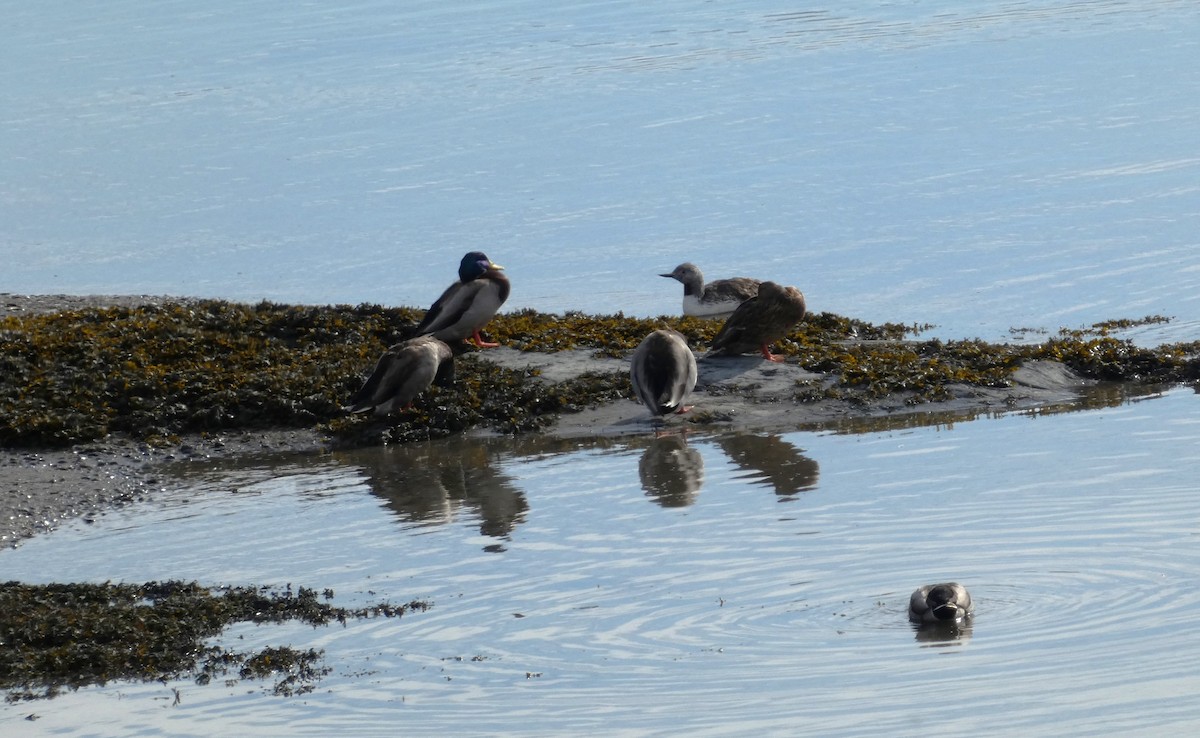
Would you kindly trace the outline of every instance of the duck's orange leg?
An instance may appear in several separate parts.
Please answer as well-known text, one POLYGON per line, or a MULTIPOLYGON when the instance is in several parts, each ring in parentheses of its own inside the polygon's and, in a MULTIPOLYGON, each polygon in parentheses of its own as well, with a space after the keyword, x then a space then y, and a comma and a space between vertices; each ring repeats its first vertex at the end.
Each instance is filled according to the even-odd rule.
POLYGON ((500 343, 486 342, 483 340, 478 329, 473 332, 473 342, 477 347, 482 348, 499 347, 500 343))
POLYGON ((764 343, 761 347, 761 352, 764 359, 777 363, 786 361, 784 355, 777 355, 770 353, 768 345, 764 343))

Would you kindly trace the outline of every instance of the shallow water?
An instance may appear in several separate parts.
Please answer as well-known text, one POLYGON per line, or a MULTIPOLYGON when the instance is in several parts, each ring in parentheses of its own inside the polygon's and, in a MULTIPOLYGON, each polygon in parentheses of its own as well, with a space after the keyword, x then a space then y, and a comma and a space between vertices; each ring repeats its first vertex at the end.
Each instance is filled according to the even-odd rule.
POLYGON ((515 286, 509 307, 655 315, 679 311, 681 289, 655 275, 692 259, 712 278, 739 273, 798 285, 814 308, 876 321, 934 323, 943 337, 1003 338, 1011 328, 1049 328, 1162 312, 1181 321, 1153 338, 1194 338, 1200 319, 1199 185, 1200 7, 1189 0, 887 3, 860 1, 805 7, 765 0, 719 3, 479 3, 365 2, 342 8, 284 6, 258 0, 201 9, 184 2, 140 3, 122 0, 91 11, 28 2, 9 9, 0 118, 2 292, 162 293, 258 300, 428 305, 451 279, 460 254, 479 247, 508 267, 515 286))
POLYGON ((355 735, 426 734, 549 735, 601 731, 616 735, 696 733, 899 734, 930 729, 1000 735, 1054 726, 1057 734, 1123 734, 1200 726, 1194 614, 1200 603, 1199 497, 1194 493, 1200 433, 1195 392, 1179 389, 1104 409, 1048 414, 1014 414, 981 421, 887 431, 557 442, 534 439, 464 440, 308 458, 251 458, 238 465, 191 462, 165 474, 162 499, 35 539, 0 556, 6 576, 28 581, 191 579, 333 587, 341 604, 428 597, 435 607, 397 620, 351 622, 346 628, 237 627, 222 641, 322 647, 333 671, 312 695, 284 700, 264 693, 262 685, 176 685, 183 701, 169 709, 170 686, 122 684, 65 695, 52 701, 0 708, 0 727, 59 735, 316 735, 353 726, 355 735), (978 605, 971 625, 952 633, 915 631, 905 618, 907 595, 920 583, 949 579, 966 582, 978 605))
MULTIPOLYGON (((654 315, 678 311, 680 287, 657 276, 686 258, 714 277, 745 274, 799 285, 813 307, 874 321, 934 323, 936 336, 1010 339, 1010 328, 1050 329, 1159 312, 1175 319, 1134 333, 1144 343, 1196 339, 1200 329, 1200 156, 1200 6, 1189 0, 786 4, 765 0, 718 3, 384 3, 292 7, 256 0, 222 6, 118 0, 92 10, 30 2, 7 9, 0 106, 0 292, 159 293, 316 303, 430 304, 463 251, 480 247, 510 269, 513 307, 654 315)), ((0 551, 3 577, 33 581, 181 579, 333 587, 340 605, 428 597, 436 607, 400 620, 327 627, 234 628, 225 638, 324 647, 334 672, 305 698, 271 698, 257 685, 171 685, 110 685, 40 703, 0 706, 0 733, 6 735, 321 735, 351 727, 356 734, 615 734, 890 734, 923 732, 1124 734, 1200 727, 1192 618, 1197 606, 1196 396, 1180 389, 1132 400, 1113 392, 1078 412, 941 418, 938 426, 910 427, 911 419, 778 436, 463 441, 313 458, 258 458, 237 466, 179 466, 152 501, 0 551), (971 629, 932 641, 904 621, 905 598, 914 586, 947 577, 967 582, 980 605, 971 629)))

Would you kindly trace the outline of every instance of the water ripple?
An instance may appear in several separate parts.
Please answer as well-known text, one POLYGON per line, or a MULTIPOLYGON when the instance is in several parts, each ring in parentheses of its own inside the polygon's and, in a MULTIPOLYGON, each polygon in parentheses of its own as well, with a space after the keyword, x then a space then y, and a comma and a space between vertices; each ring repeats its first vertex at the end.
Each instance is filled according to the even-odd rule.
POLYGON ((1051 716, 1084 732, 1112 732, 1155 713, 1154 726, 1200 719, 1192 705, 1192 665, 1200 646, 1189 625, 1200 602, 1194 469, 1200 458, 1194 392, 1179 389, 1148 400, 1072 414, 1002 417, 955 426, 779 436, 549 441, 492 439, 292 461, 265 459, 232 468, 181 466, 179 495, 85 528, 64 530, 2 554, 7 575, 30 580, 184 576, 210 581, 299 583, 334 588, 344 604, 427 597, 435 606, 423 613, 326 629, 239 627, 227 635, 245 648, 284 641, 324 648, 334 672, 301 703, 258 696, 241 688, 181 686, 185 705, 165 715, 155 707, 161 684, 85 690, 44 706, 47 714, 84 708, 119 725, 144 720, 148 733, 202 734, 199 724, 254 734, 320 734, 352 724, 361 735, 390 734, 399 715, 413 731, 544 734, 605 729, 617 733, 785 731, 800 722, 823 734, 906 730, 914 708, 962 731, 998 721, 1011 730, 1032 729, 1051 716), (907 595, 920 584, 949 578, 967 583, 977 604, 975 619, 957 629, 915 629, 906 618, 907 595), (665 451, 674 460, 656 469, 688 478, 688 496, 668 504, 645 493, 645 456, 665 451), (380 488, 406 487, 406 469, 422 470, 410 483, 436 489, 445 511, 430 517, 427 502, 399 508, 380 488), (485 526, 492 495, 521 495, 528 507, 507 529, 485 526), (1138 690, 1128 691, 1128 672, 1155 665, 1138 690), (124 695, 121 719, 110 713, 114 693, 124 695), (962 699, 970 699, 974 718, 959 714, 962 699), (1014 714, 1012 703, 1038 703, 1014 714), (460 480, 447 495, 444 479, 460 480))

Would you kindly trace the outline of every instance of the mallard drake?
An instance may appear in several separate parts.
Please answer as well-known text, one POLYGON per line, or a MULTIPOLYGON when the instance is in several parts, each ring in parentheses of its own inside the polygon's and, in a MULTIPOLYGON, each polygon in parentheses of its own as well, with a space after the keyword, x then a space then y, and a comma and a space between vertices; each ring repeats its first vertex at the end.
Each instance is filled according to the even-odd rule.
POLYGON ((662 416, 672 412, 683 413, 691 408, 684 404, 696 384, 697 378, 697 367, 695 359, 682 334, 670 329, 659 329, 648 334, 634 351, 631 358, 630 377, 635 394, 654 416, 662 416))
POLYGON ((510 294, 510 283, 502 273, 503 267, 493 263, 483 252, 468 252, 461 260, 458 271, 459 280, 447 288, 429 309, 417 329, 417 335, 431 334, 442 341, 451 342, 471 338, 477 347, 494 347, 500 344, 484 342, 478 333, 495 315, 510 294))
POLYGON ((713 340, 708 355, 737 355, 759 350, 766 360, 782 362, 784 357, 770 354, 769 346, 787 335, 806 314, 804 295, 794 287, 785 287, 769 281, 760 283, 757 295, 743 302, 726 321, 713 340))
POLYGON ((972 602, 970 594, 963 585, 953 582, 921 586, 910 596, 909 617, 914 622, 927 624, 959 622, 972 615, 972 602))
POLYGON ((718 280, 705 284, 701 270, 693 263, 682 263, 671 272, 659 276, 675 279, 683 284, 684 294, 682 307, 684 315, 710 318, 727 317, 744 301, 757 295, 760 281, 751 278, 739 277, 718 280))
POLYGON ((449 345, 431 335, 424 335, 390 346, 377 362, 372 372, 344 409, 351 413, 359 413, 373 410, 375 415, 384 416, 410 405, 414 398, 435 383, 441 386, 449 386, 454 377, 453 352, 449 345))

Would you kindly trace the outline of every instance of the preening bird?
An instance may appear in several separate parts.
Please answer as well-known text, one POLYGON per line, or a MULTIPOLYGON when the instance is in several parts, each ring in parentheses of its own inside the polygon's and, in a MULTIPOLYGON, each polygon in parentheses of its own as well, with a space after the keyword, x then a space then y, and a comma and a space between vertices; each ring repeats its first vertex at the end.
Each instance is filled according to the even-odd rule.
POLYGON ((494 316, 510 294, 510 282, 501 272, 504 268, 492 262, 483 252, 468 252, 461 260, 458 271, 459 280, 447 288, 429 309, 417 329, 417 335, 430 334, 443 341, 452 342, 471 338, 477 347, 493 347, 499 344, 483 342, 479 332, 494 316))
POLYGON ((769 350, 770 345, 786 336, 806 314, 806 306, 803 294, 794 287, 785 287, 769 281, 760 283, 757 295, 743 302, 728 319, 714 338, 710 347, 709 355, 738 355, 760 350, 763 358, 771 361, 782 362, 784 357, 771 354, 769 350))
POLYGON ((410 405, 417 396, 435 383, 441 386, 450 386, 454 377, 453 353, 449 345, 431 335, 417 337, 389 347, 377 362, 372 373, 350 400, 345 410, 352 413, 372 411, 378 416, 384 416, 410 405))
POLYGON ((679 265, 670 273, 660 274, 660 276, 675 279, 683 284, 684 292, 682 308, 684 315, 689 316, 715 318, 728 316, 744 301, 757 295, 760 281, 755 279, 739 277, 718 280, 705 284, 701 270, 694 264, 685 262, 679 265))
POLYGON ((670 329, 659 329, 648 334, 633 352, 631 359, 630 376, 635 394, 656 418, 671 413, 684 413, 690 408, 684 404, 695 386, 697 379, 697 367, 695 359, 682 334, 670 329))

